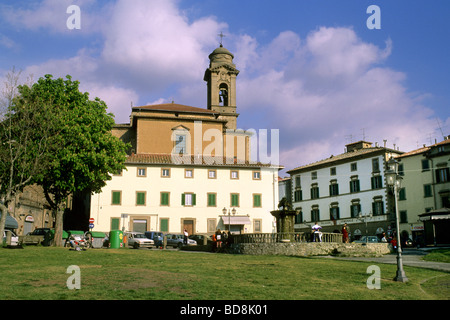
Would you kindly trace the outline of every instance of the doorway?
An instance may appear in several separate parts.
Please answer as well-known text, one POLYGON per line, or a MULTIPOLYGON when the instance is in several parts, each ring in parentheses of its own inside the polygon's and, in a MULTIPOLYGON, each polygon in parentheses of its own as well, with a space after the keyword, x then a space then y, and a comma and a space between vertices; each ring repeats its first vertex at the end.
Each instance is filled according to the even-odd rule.
POLYGON ((182 222, 183 230, 182 230, 183 232, 185 228, 186 229, 189 235, 195 234, 194 233, 194 229, 195 231, 194 224, 194 220, 192 219, 183 219, 182 222))

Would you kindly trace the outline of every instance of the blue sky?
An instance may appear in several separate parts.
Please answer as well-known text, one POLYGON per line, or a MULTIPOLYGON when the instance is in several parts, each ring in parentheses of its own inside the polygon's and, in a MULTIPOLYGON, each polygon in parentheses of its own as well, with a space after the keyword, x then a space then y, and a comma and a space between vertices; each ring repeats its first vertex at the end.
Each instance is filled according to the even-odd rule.
POLYGON ((381 144, 387 139, 387 146, 406 151, 441 140, 450 133, 449 107, 450 103, 450 23, 450 2, 446 0, 425 1, 347 0, 336 1, 328 0, 231 0, 225 1, 125 0, 105 1, 83 0, 2 0, 0 4, 0 78, 14 66, 36 79, 48 73, 60 78, 68 74, 81 82, 81 89, 104 100, 119 123, 128 122, 131 104, 141 105, 173 101, 183 104, 206 108, 206 87, 202 76, 208 65, 208 56, 218 45, 220 31, 226 35, 222 44, 235 55, 235 62, 240 72, 237 81, 238 126, 243 129, 280 129, 280 163, 289 169, 343 152, 345 144, 363 139, 381 144), (69 30, 65 24, 70 15, 65 10, 74 3, 81 9, 81 29, 69 30), (381 29, 368 29, 366 23, 370 15, 366 11, 370 5, 378 5, 381 13, 381 29))

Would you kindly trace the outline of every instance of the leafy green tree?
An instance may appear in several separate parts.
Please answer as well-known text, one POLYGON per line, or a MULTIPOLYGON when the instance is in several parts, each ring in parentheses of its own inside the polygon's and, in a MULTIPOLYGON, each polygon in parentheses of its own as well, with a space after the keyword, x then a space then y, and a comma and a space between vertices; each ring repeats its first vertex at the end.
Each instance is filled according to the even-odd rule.
POLYGON ((6 76, 1 88, 0 101, 0 209, 2 213, 0 221, 0 235, 3 235, 7 214, 14 216, 13 212, 9 212, 9 205, 24 188, 31 183, 45 165, 46 157, 51 137, 56 131, 52 129, 53 125, 50 116, 49 109, 50 105, 42 101, 35 103, 25 100, 28 98, 20 96, 20 88, 19 83, 20 73, 13 68, 6 76))
POLYGON ((90 101, 89 94, 79 92, 79 81, 72 81, 71 77, 53 79, 52 75, 47 75, 39 80, 31 87, 21 87, 21 94, 26 97, 28 101, 48 101, 52 107, 51 114, 53 121, 53 129, 55 133, 52 137, 51 144, 46 156, 46 165, 36 177, 34 181, 43 187, 46 198, 52 209, 55 220, 55 246, 62 246, 63 218, 64 210, 68 196, 78 191, 99 192, 106 182, 111 179, 111 173, 118 172, 125 168, 126 152, 128 146, 111 133, 114 122, 114 116, 106 111, 107 107, 105 103, 98 98, 90 101))

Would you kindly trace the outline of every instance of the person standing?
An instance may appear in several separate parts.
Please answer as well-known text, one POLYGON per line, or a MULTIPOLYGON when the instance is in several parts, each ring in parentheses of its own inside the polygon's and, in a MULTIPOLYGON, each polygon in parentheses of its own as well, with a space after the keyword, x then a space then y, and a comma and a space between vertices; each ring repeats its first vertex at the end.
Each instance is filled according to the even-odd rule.
POLYGON ((345 222, 343 228, 342 226, 343 241, 344 243, 348 243, 349 241, 349 234, 348 232, 347 225, 345 222))
POLYGON ((187 245, 188 243, 188 235, 189 235, 186 229, 184 229, 184 245, 187 245))
POLYGON ((315 223, 312 227, 313 233, 314 235, 313 242, 321 242, 321 231, 319 231, 323 228, 316 222, 315 223))

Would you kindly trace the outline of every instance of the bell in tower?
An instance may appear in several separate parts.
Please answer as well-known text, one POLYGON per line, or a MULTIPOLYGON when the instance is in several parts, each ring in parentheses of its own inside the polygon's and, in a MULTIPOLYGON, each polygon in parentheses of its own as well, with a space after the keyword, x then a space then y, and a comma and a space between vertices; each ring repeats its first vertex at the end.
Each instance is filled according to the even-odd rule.
POLYGON ((226 128, 236 130, 236 119, 238 115, 236 112, 236 78, 239 73, 233 61, 234 55, 224 47, 223 48, 222 42, 219 47, 214 50, 209 56, 210 61, 209 68, 206 69, 204 79, 207 83, 207 109, 220 112, 220 118, 227 120, 226 128))

